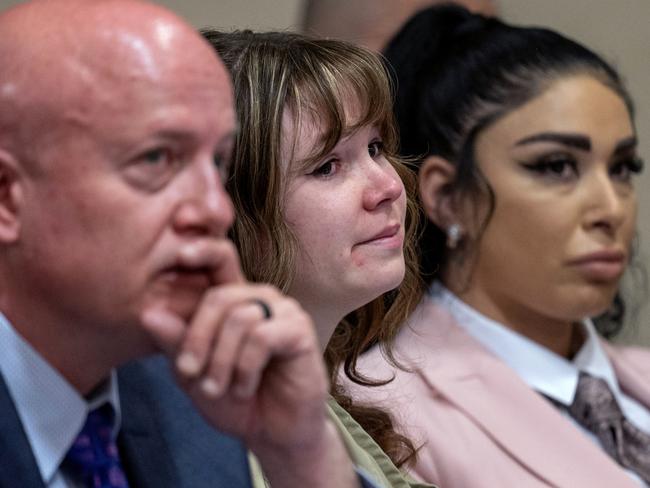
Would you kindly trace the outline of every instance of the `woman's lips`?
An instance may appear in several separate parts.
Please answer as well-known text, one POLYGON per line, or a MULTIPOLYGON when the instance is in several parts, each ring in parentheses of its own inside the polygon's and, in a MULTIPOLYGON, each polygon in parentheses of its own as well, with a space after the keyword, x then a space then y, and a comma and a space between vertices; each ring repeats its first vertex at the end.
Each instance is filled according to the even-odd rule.
POLYGON ((614 250, 604 250, 588 254, 569 261, 569 265, 575 268, 588 279, 599 282, 609 282, 617 280, 621 277, 625 270, 627 262, 626 253, 614 250))
POLYGON ((401 225, 397 224, 388 226, 369 239, 361 242, 356 245, 370 245, 388 248, 401 248, 403 244, 403 234, 401 231, 401 225))

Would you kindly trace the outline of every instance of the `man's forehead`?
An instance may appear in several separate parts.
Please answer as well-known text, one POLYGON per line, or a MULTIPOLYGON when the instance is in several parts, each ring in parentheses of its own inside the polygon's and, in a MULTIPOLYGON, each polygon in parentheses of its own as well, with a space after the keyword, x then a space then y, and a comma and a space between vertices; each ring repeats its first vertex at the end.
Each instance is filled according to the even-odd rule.
POLYGON ((146 28, 138 26, 134 29, 131 25, 111 25, 94 29, 83 37, 85 47, 69 49, 61 54, 73 57, 87 69, 100 75, 96 82, 142 82, 163 83, 171 79, 212 78, 218 83, 223 77, 224 69, 213 51, 196 32, 188 30, 184 25, 161 19, 153 22, 146 28))
POLYGON ((228 91, 215 89, 215 85, 205 86, 187 84, 189 93, 176 89, 171 89, 166 85, 152 85, 148 91, 145 86, 130 93, 122 91, 129 99, 112 103, 104 110, 102 104, 95 104, 93 113, 89 116, 86 130, 82 131, 95 140, 95 144, 112 157, 119 160, 153 145, 168 144, 178 148, 189 148, 208 147, 212 151, 222 146, 235 127, 234 107, 228 91))
MULTIPOLYGON (((30 117, 43 118, 43 114, 48 114, 52 123, 62 122, 88 126, 98 122, 111 126, 110 118, 122 113, 145 111, 137 121, 143 122, 156 111, 185 109, 198 111, 195 115, 210 118, 206 110, 224 112, 220 117, 225 120, 233 102, 228 74, 212 49, 192 28, 167 11, 151 5, 123 0, 109 0, 105 2, 81 2, 74 0, 49 0, 31 4, 33 12, 26 9, 30 15, 10 14, 12 30, 18 32, 23 42, 13 42, 12 58, 16 73, 23 75, 3 77, 9 80, 5 85, 16 87, 16 100, 4 100, 9 108, 20 108, 24 121, 30 117), (52 12, 51 22, 45 26, 41 36, 27 30, 36 28, 24 23, 25 18, 43 18, 50 4, 67 6, 76 5, 82 10, 94 11, 90 4, 106 6, 79 21, 78 11, 69 14, 73 17, 64 23, 57 12, 52 12)), ((4 52, 12 43, 0 41, 0 58, 4 52)), ((0 27, 8 17, 0 15, 0 27)), ((118 117, 112 122, 121 123, 124 118, 118 117)))
POLYGON ((220 68, 214 52, 194 29, 169 11, 151 4, 125 0, 106 0, 101 2, 74 0, 42 0, 35 2, 26 2, 25 7, 13 9, 0 15, 0 27, 5 35, 0 40, 0 60, 11 62, 11 71, 0 66, 1 79, 22 78, 22 85, 37 84, 40 80, 57 82, 66 81, 73 85, 75 81, 108 82, 122 78, 159 80, 173 69, 214 71, 220 68), (99 75, 92 79, 94 73, 99 75))

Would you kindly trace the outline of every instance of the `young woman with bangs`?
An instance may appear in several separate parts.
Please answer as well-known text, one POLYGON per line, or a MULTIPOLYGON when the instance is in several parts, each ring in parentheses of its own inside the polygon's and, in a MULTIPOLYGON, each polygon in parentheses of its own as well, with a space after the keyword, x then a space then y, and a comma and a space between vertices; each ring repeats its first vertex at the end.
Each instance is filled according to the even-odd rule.
POLYGON ((415 211, 409 195, 415 178, 395 154, 397 146, 388 76, 380 60, 370 51, 339 41, 314 39, 294 34, 203 31, 232 73, 239 124, 227 188, 234 203, 236 216, 232 237, 238 248, 246 276, 253 281, 272 283, 297 300, 314 320, 332 382, 331 419, 349 442, 352 458, 383 486, 402 487, 419 485, 403 476, 397 467, 414 459, 415 451, 410 441, 393 430, 390 416, 374 406, 353 404, 337 384, 336 371, 342 367, 352 381, 368 384, 355 370, 356 357, 377 340, 386 344, 419 301, 420 289, 414 251, 415 211))

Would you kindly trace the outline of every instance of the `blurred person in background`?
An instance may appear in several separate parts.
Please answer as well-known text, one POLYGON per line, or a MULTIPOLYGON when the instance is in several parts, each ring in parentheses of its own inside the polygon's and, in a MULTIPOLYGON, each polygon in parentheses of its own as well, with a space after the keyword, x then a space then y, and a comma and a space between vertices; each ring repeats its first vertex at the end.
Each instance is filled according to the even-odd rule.
POLYGON ((388 42, 408 19, 418 11, 434 4, 453 3, 463 6, 474 12, 486 15, 498 15, 498 0, 305 0, 302 24, 302 31, 320 37, 341 39, 358 44, 379 52, 385 47, 388 42))

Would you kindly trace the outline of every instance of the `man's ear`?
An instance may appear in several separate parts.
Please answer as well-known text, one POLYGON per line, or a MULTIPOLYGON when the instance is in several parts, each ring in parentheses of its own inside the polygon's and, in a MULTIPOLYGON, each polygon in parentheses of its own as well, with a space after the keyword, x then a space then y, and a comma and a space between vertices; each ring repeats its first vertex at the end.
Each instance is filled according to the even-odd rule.
POLYGON ((456 168, 451 162, 439 156, 428 156, 422 163, 418 175, 419 192, 424 211, 428 218, 441 229, 445 230, 451 225, 458 222, 458 218, 453 202, 453 198, 449 189, 456 176, 456 168))
POLYGON ((0 243, 6 244, 15 242, 19 238, 20 230, 20 209, 23 197, 23 192, 21 176, 17 160, 8 152, 0 148, 0 243))

